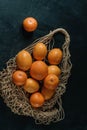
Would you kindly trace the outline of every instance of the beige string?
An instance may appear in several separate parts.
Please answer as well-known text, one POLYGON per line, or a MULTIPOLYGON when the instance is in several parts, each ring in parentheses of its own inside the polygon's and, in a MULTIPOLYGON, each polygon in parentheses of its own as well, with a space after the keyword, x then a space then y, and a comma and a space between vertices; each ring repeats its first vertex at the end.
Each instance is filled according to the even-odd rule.
POLYGON ((49 124, 52 122, 57 122, 63 119, 65 115, 62 106, 61 94, 62 96, 66 89, 66 86, 68 79, 70 75, 70 73, 72 66, 70 58, 69 45, 70 41, 70 37, 68 33, 65 29, 61 28, 59 28, 52 31, 48 34, 34 41, 32 44, 25 48, 23 48, 31 53, 34 46, 37 42, 42 42, 46 45, 48 46, 48 50, 50 50, 54 45, 54 35, 60 33, 64 35, 65 39, 65 41, 63 45, 62 46, 63 53, 63 57, 62 61, 60 65, 62 73, 61 72, 60 81, 59 87, 56 90, 55 94, 54 94, 53 98, 48 101, 46 101, 44 105, 41 108, 37 109, 32 108, 30 104, 26 94, 22 88, 21 86, 21 88, 15 87, 17 86, 13 84, 12 79, 12 72, 16 69, 17 65, 16 67, 15 57, 11 58, 7 63, 7 65, 6 69, 2 69, 4 70, 0 72, 0 94, 6 104, 12 111, 13 112, 19 115, 23 115, 32 117, 34 118, 36 123, 41 124, 49 124))

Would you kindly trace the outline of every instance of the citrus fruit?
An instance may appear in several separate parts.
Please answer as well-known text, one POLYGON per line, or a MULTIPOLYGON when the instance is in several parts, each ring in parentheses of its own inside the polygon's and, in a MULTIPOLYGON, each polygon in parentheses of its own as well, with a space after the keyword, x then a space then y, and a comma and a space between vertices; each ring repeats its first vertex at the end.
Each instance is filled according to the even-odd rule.
POLYGON ((27 79, 27 77, 26 73, 20 70, 15 70, 17 71, 13 72, 12 77, 12 81, 13 81, 15 85, 19 86, 24 85, 27 79))
POLYGON ((48 74, 55 74, 56 76, 60 76, 61 72, 61 69, 56 65, 51 65, 49 66, 48 67, 48 74))
POLYGON ((41 92, 44 97, 45 100, 48 100, 52 98, 55 92, 55 90, 51 90, 44 87, 43 86, 41 92))
POLYGON ((50 50, 48 54, 48 61, 50 64, 57 65, 61 62, 63 55, 62 50, 61 52, 60 48, 55 48, 51 50, 50 50))
POLYGON ((46 63, 42 61, 34 61, 31 66, 30 71, 30 73, 31 77, 37 80, 42 80, 47 76, 48 72, 48 67, 46 63))
POLYGON ((31 94, 30 99, 30 103, 32 107, 36 108, 41 107, 44 103, 44 99, 43 95, 39 92, 34 92, 36 93, 31 94))
POLYGON ((40 42, 41 43, 38 43, 34 46, 33 51, 33 57, 37 60, 42 60, 46 57, 47 53, 47 48, 45 44, 40 42))
POLYGON ((44 80, 44 87, 46 87, 46 88, 51 90, 56 89, 57 85, 58 87, 59 82, 59 78, 54 74, 50 74, 46 76, 44 80))
POLYGON ((30 32, 35 31, 38 25, 38 23, 36 19, 32 17, 28 17, 24 19, 23 22, 23 28, 28 32, 30 32))
POLYGON ((28 78, 25 83, 24 86, 24 88, 27 92, 32 93, 33 93, 39 90, 40 87, 38 82, 35 80, 31 78, 28 78))
POLYGON ((24 71, 28 70, 31 66, 32 62, 32 58, 30 53, 28 51, 24 50, 23 50, 19 52, 16 57, 16 61, 18 68, 24 71))

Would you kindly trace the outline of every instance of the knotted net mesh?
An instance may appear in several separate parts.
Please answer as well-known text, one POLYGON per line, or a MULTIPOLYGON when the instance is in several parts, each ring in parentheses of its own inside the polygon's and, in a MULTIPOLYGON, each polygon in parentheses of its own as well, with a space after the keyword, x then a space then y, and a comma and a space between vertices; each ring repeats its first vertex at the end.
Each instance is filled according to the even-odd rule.
POLYGON ((50 100, 46 101, 42 107, 37 109, 33 108, 32 107, 29 102, 29 100, 26 93, 23 89, 21 86, 20 88, 13 84, 12 79, 12 73, 15 69, 16 71, 17 64, 16 66, 15 58, 16 56, 12 58, 6 63, 7 67, 0 72, 0 94, 6 104, 12 111, 13 112, 19 115, 29 116, 34 118, 36 123, 43 124, 49 124, 52 122, 56 122, 61 120, 64 119, 65 113, 64 115, 64 110, 63 110, 61 97, 65 91, 66 90, 66 86, 68 79, 70 75, 70 71, 72 66, 70 58, 69 43, 70 45, 70 37, 68 33, 65 29, 61 28, 59 28, 52 31, 48 34, 34 41, 32 44, 25 48, 25 50, 30 51, 28 52, 32 53, 32 50, 35 44, 39 42, 43 42, 48 48, 48 50, 52 49, 52 48, 54 44, 54 34, 61 33, 64 35, 65 39, 65 41, 61 48, 62 48, 63 53, 63 57, 62 61, 60 65, 61 71, 60 79, 60 83, 56 90, 55 94, 54 95, 50 100))

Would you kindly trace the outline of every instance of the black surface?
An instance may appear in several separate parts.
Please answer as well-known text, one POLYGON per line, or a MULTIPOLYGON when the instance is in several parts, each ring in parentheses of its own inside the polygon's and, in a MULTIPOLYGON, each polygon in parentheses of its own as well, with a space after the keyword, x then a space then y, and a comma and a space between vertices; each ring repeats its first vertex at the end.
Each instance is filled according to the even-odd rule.
MULTIPOLYGON (((33 119, 29 117, 19 116, 11 112, 9 108, 4 103, 2 98, 0 98, 0 130, 42 130, 47 129, 54 130, 87 130, 87 100, 86 102, 87 96, 87 85, 86 81, 87 77, 87 73, 86 69, 87 65, 87 58, 86 56, 87 48, 87 1, 85 0, 49 0, 51 1, 45 0, 12 0, 0 0, 0 70, 1 70, 6 66, 5 64, 8 60, 10 58, 14 56, 18 51, 27 46, 34 40, 46 34, 51 30, 61 27, 66 29, 70 34, 71 38, 70 53, 71 51, 71 58, 73 66, 71 74, 71 76, 67 85, 67 89, 66 93, 62 96, 63 102, 63 106, 65 111, 65 115, 66 115, 64 120, 57 123, 52 123, 48 126, 40 125, 35 125, 34 121, 33 119), (36 31, 32 34, 25 33, 22 28, 22 22, 24 18, 30 16, 34 16, 38 21, 39 25, 36 31)), ((58 45, 56 42, 56 46, 58 45)))

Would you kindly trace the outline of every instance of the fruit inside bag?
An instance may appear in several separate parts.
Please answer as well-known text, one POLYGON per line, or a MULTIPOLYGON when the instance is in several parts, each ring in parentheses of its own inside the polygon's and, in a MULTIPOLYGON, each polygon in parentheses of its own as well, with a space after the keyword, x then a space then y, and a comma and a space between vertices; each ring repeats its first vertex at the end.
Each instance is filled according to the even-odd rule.
POLYGON ((12 111, 13 112, 19 115, 23 115, 32 117, 34 118, 36 123, 43 124, 49 124, 52 122, 56 122, 61 120, 64 119, 64 111, 62 107, 62 102, 61 97, 65 91, 68 78, 69 78, 72 65, 70 58, 69 43, 70 45, 70 37, 68 33, 65 29, 61 28, 58 28, 46 35, 36 40, 30 45, 19 52, 18 53, 15 57, 11 58, 7 63, 7 67, 0 72, 0 94, 6 104, 12 111), (61 48, 55 48, 54 43, 54 35, 58 33, 60 33, 64 35, 65 39, 65 41, 61 48), (23 63, 23 59, 24 57, 24 61, 23 63))

